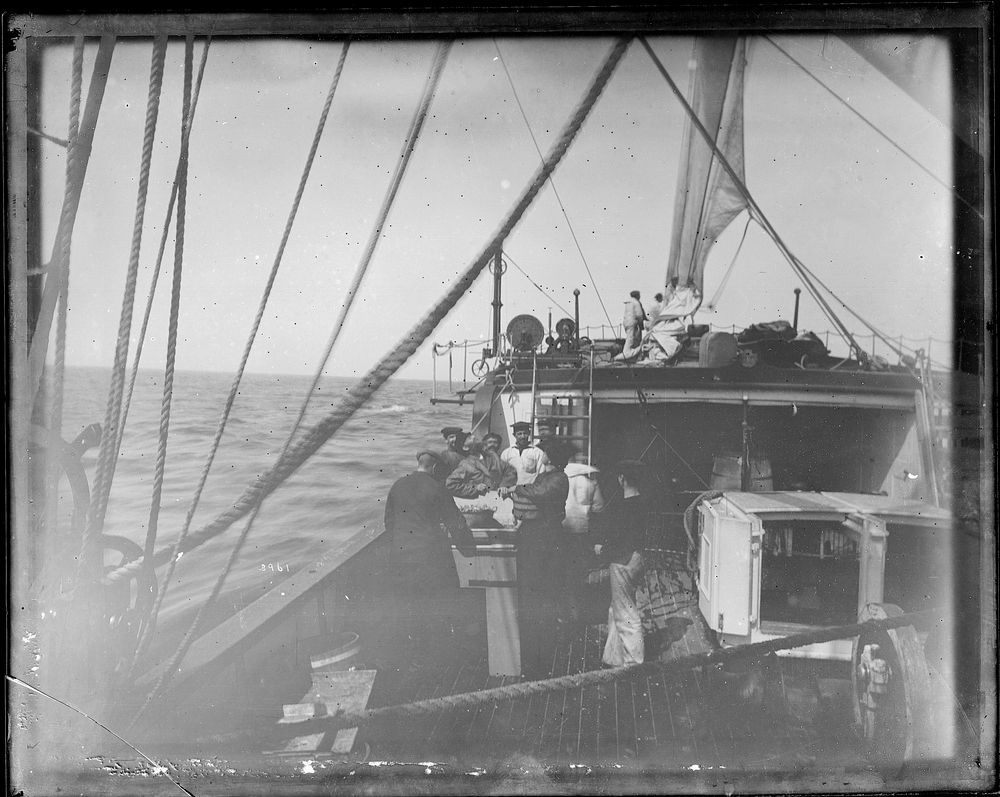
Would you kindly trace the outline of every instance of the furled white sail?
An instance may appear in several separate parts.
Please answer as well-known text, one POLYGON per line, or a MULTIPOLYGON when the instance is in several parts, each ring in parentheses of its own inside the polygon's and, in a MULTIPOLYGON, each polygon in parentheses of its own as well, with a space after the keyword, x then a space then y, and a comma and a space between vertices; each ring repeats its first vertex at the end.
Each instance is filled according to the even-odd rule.
MULTIPOLYGON (((700 293, 703 289, 703 272, 708 253, 721 233, 747 205, 744 196, 738 189, 709 144, 689 119, 685 126, 667 274, 667 284, 675 276, 680 286, 692 281, 700 293)), ((743 92, 746 49, 745 38, 712 38, 698 40, 694 49, 689 103, 723 155, 742 182, 744 178, 743 127, 743 92)))

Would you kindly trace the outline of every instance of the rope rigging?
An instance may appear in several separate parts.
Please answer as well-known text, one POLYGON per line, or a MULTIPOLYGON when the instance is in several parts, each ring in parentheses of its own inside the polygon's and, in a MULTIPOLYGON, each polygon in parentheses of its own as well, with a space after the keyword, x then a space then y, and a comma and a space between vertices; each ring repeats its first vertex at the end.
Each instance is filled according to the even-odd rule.
MULTIPOLYGON (((67 315, 68 307, 71 236, 63 236, 60 257, 66 270, 58 295, 56 336, 50 429, 55 438, 61 438, 63 414, 67 315)), ((68 195, 72 188, 73 175, 79 131, 83 65, 84 41, 83 36, 75 38, 72 61, 69 115, 67 130, 67 150, 64 195, 68 195)), ((61 467, 55 458, 50 465, 46 490, 46 516, 51 529, 56 527, 58 503, 58 485, 61 467)))
POLYGON ((87 98, 76 144, 71 152, 67 152, 68 161, 67 168, 72 170, 71 190, 67 191, 64 197, 42 297, 34 327, 31 333, 28 357, 28 394, 33 402, 38 394, 48 348, 50 328, 58 298, 63 289, 67 264, 62 261, 63 241, 72 236, 90 158, 92 143, 105 90, 116 39, 115 35, 103 35, 100 41, 91 77, 87 98))
POLYGON ((845 327, 813 283, 800 260, 795 256, 766 216, 742 180, 725 157, 658 57, 644 36, 639 38, 657 69, 664 78, 701 136, 703 137, 734 184, 746 200, 751 216, 761 225, 778 247, 780 251, 798 275, 830 321, 835 326, 861 362, 867 362, 868 358, 849 330, 845 327))
MULTIPOLYGON (((310 174, 343 70, 350 42, 344 43, 317 125, 310 148, 261 299, 234 378, 216 429, 215 435, 186 514, 182 528, 174 546, 167 570, 148 623, 136 649, 132 665, 132 672, 152 638, 152 632, 177 562, 177 553, 188 533, 225 430, 255 340, 287 245, 310 174)), ((193 117, 197 91, 190 110, 193 117)), ((148 550, 144 557, 152 559, 152 551, 148 550)))
MULTIPOLYGON (((183 268, 183 256, 186 226, 186 206, 189 157, 194 38, 189 36, 185 38, 183 87, 182 93, 181 138, 179 158, 179 179, 177 183, 177 209, 175 239, 174 265, 168 326, 167 346, 153 489, 143 557, 147 560, 146 571, 150 582, 154 577, 154 568, 150 562, 156 541, 163 485, 174 382, 178 326, 183 268)), ((121 368, 124 374, 124 360, 121 368)))
MULTIPOLYGON (((52 403, 52 421, 49 427, 56 436, 61 436, 65 366, 66 333, 71 245, 71 236, 65 236, 62 240, 60 257, 65 269, 65 275, 60 288, 58 297, 56 342, 54 366, 54 383, 52 403)), ((78 145, 81 101, 84 45, 84 37, 75 37, 71 71, 70 107, 67 134, 67 153, 65 175, 65 193, 71 191, 76 150, 78 145)))
MULTIPOLYGON (((546 182, 548 175, 558 166, 627 49, 629 38, 619 38, 615 42, 550 152, 490 240, 443 296, 400 341, 392 350, 388 353, 346 393, 337 406, 304 435, 265 476, 251 484, 235 502, 232 508, 189 536, 181 551, 186 552, 223 532, 237 520, 247 514, 259 499, 273 491, 326 442, 415 352, 463 296, 479 273, 491 262, 498 247, 520 220, 546 182)), ((140 563, 131 563, 107 575, 107 582, 116 582, 138 571, 140 563)), ((169 550, 160 550, 154 557, 154 565, 162 564, 171 555, 169 550)))
MULTIPOLYGON (((297 418, 286 439, 278 459, 279 464, 285 459, 304 418, 309 402, 321 379, 332 351, 339 337, 350 308, 367 271, 401 183, 441 77, 452 43, 447 41, 439 44, 418 106, 405 139, 401 155, 365 252, 348 292, 311 385, 305 396, 297 418)), ((221 572, 209 596, 202 605, 174 655, 140 710, 132 720, 132 725, 141 717, 145 710, 168 685, 195 638, 209 609, 217 598, 253 526, 266 496, 262 494, 253 506, 243 530, 235 543, 225 566, 221 572)), ((144 558, 151 561, 152 557, 150 550, 144 558)))
MULTIPOLYGON (((609 326, 614 328, 609 312, 594 278, 591 270, 554 182, 550 176, 549 182, 578 252, 609 326)), ((542 154, 524 110, 498 44, 494 38, 494 43, 501 63, 507 76, 513 94, 538 155, 542 159, 542 154)), ((648 409, 644 394, 639 386, 631 363, 626 361, 626 365, 638 399, 642 408, 644 416, 651 429, 655 432, 655 428, 649 419, 648 409)))
POLYGON ((155 38, 151 61, 149 87, 142 150, 140 160, 135 216, 120 318, 118 334, 100 449, 91 505, 80 558, 82 563, 96 556, 97 543, 103 528, 111 482, 111 474, 117 454, 114 444, 117 439, 117 429, 128 348, 145 210, 163 75, 166 47, 166 35, 155 38))
MULTIPOLYGON (((554 181, 550 175, 549 183, 565 220, 572 239, 587 273, 596 295, 609 324, 613 326, 605 304, 573 227, 554 181)), ((515 87, 497 40, 494 38, 493 42, 498 54, 499 59, 506 75, 514 97, 532 141, 540 160, 544 160, 544 156, 539 146, 515 87)))
POLYGON ((767 41, 803 72, 852 113, 934 181, 946 189, 960 202, 982 219, 984 218, 983 213, 958 192, 954 185, 950 185, 935 174, 844 99, 835 92, 769 36, 764 34, 763 38, 767 41))
MULTIPOLYGON (((168 239, 176 201, 181 164, 178 159, 167 208, 154 269, 152 276, 142 323, 139 331, 133 365, 118 427, 118 433, 115 450, 120 451, 142 354, 153 303, 168 239)), ((191 100, 189 128, 193 126, 194 119, 206 66, 209 49, 211 42, 211 35, 205 39, 199 70, 191 100)), ((114 475, 114 465, 112 465, 112 480, 114 475)))
POLYGON ((503 259, 512 265, 541 293, 548 299, 561 311, 568 316, 572 316, 572 313, 568 310, 546 290, 533 280, 531 276, 509 256, 508 252, 502 252, 503 259))
POLYGON ((726 271, 717 289, 710 301, 705 305, 706 309, 711 310, 715 308, 732 274, 743 245, 746 239, 750 224, 753 219, 752 215, 748 214, 748 218, 736 250, 726 271))

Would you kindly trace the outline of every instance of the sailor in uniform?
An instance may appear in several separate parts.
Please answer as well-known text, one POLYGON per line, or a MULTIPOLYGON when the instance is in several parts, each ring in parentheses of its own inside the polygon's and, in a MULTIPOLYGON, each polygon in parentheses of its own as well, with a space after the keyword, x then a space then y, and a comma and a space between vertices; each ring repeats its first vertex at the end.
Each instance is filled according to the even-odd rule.
POLYGON ((547 460, 545 453, 540 449, 531 445, 531 426, 528 422, 520 421, 512 425, 515 442, 500 454, 501 461, 514 467, 517 472, 517 484, 529 484, 533 482, 547 460))

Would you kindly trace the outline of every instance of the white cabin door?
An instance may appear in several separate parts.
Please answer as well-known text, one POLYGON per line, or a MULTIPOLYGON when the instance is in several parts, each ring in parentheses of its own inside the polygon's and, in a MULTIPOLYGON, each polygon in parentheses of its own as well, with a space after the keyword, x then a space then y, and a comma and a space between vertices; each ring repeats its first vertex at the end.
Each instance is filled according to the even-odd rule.
POLYGON ((712 617, 706 617, 710 626, 721 633, 740 635, 748 635, 750 631, 750 597, 752 592, 751 521, 743 519, 718 516, 713 520, 716 524, 713 581, 715 599, 712 617))

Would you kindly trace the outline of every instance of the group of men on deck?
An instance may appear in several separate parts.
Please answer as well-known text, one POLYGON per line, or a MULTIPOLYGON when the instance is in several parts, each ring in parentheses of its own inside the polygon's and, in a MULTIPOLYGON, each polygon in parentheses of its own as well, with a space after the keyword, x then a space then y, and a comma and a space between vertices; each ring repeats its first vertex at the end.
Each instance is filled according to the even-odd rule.
POLYGON ((417 470, 395 482, 386 500, 385 523, 390 539, 389 587, 397 597, 401 623, 435 624, 458 599, 458 579, 450 549, 451 543, 467 556, 475 552, 472 534, 454 499, 474 499, 494 490, 500 500, 511 498, 517 538, 516 558, 522 676, 533 679, 548 677, 559 627, 579 621, 587 572, 593 568, 595 554, 607 562, 611 585, 607 640, 602 660, 607 667, 639 663, 645 659, 642 625, 635 594, 643 573, 642 552, 647 510, 640 490, 642 463, 628 460, 614 467, 620 489, 607 503, 601 492, 597 469, 581 462, 570 462, 573 451, 540 423, 538 442, 532 443, 531 424, 519 421, 512 426, 513 444, 501 451, 502 437, 490 432, 479 442, 456 426, 441 429, 448 447, 437 454, 426 449, 417 455, 417 470), (599 532, 590 522, 600 517, 599 532))
POLYGON ((630 362, 640 360, 671 362, 682 350, 681 340, 686 330, 686 323, 701 306, 702 298, 700 291, 692 280, 682 286, 674 276, 667 285, 664 293, 657 293, 648 313, 643 306, 640 291, 631 291, 625 302, 622 322, 624 333, 623 351, 615 358, 630 362))

